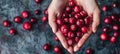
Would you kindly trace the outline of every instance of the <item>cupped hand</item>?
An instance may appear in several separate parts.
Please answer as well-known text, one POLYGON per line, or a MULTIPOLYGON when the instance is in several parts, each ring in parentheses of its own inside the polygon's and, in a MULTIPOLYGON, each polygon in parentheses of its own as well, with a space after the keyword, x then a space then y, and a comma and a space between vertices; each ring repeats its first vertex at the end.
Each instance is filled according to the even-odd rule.
POLYGON ((63 10, 65 7, 68 1, 69 0, 52 0, 52 1, 48 9, 48 18, 50 19, 48 19, 50 27, 51 27, 53 32, 56 34, 64 48, 66 49, 71 53, 73 53, 73 48, 69 46, 68 45, 66 40, 64 36, 61 32, 60 29, 58 29, 56 22, 55 23, 56 18, 60 18, 61 14, 62 14, 63 10))
POLYGON ((89 16, 91 16, 93 21, 91 25, 88 30, 88 32, 84 34, 82 38, 79 40, 78 44, 74 46, 74 50, 75 52, 79 50, 86 41, 88 38, 92 33, 93 31, 95 33, 97 29, 99 24, 100 24, 100 10, 97 4, 96 0, 76 0, 76 3, 80 6, 82 6, 84 10, 88 13, 89 16))

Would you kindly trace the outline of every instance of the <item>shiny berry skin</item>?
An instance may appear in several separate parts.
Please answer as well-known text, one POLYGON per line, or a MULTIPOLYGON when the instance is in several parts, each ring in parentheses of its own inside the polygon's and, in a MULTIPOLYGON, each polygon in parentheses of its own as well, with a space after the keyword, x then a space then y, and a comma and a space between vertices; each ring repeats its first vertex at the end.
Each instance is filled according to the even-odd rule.
POLYGON ((93 49, 90 48, 86 49, 86 54, 92 54, 92 50, 93 49))
POLYGON ((107 34, 106 33, 102 33, 101 35, 100 33, 100 39, 103 41, 107 40, 107 34))
POLYGON ((113 14, 109 17, 111 17, 112 21, 116 21, 117 19, 116 15, 114 14, 113 14))
POLYGON ((48 20, 49 19, 45 16, 42 17, 42 22, 47 22, 48 20))
POLYGON ((104 20, 105 25, 106 24, 110 24, 112 20, 111 19, 110 17, 106 17, 104 20))
POLYGON ((108 32, 109 28, 108 27, 104 27, 103 30, 104 33, 108 32))
POLYGON ((77 26, 74 24, 70 26, 71 31, 76 31, 77 30, 77 26))
POLYGON ((89 17, 84 18, 85 24, 88 25, 92 24, 92 18, 88 16, 89 17))
POLYGON ((68 34, 68 38, 71 38, 75 36, 73 32, 71 31, 69 31, 68 34))
POLYGON ((70 1, 69 4, 70 7, 76 6, 75 5, 74 1, 70 1))
POLYGON ((29 15, 28 11, 24 10, 21 14, 24 19, 28 17, 29 15))
POLYGON ((80 14, 83 18, 88 16, 87 12, 85 11, 81 11, 80 14))
POLYGON ((55 41, 59 41, 58 37, 56 35, 54 38, 55 41))
POLYGON ((9 27, 10 26, 10 22, 8 20, 4 20, 2 24, 3 24, 4 27, 9 27))
POLYGON ((72 46, 74 41, 73 40, 72 38, 71 38, 67 40, 67 42, 69 46, 72 46))
POLYGON ((57 17, 56 22, 58 25, 63 25, 63 20, 59 18, 58 19, 57 17))
POLYGON ((30 22, 33 23, 37 22, 37 19, 33 17, 31 19, 30 17, 30 22))
POLYGON ((78 27, 82 27, 84 25, 84 21, 82 19, 78 19, 76 22, 76 24, 78 27))
POLYGON ((62 25, 60 29, 61 29, 61 32, 66 34, 67 32, 68 34, 68 30, 69 31, 67 26, 66 25, 62 25))
POLYGON ((78 12, 82 11, 82 8, 80 6, 76 6, 73 8, 74 12, 78 13, 78 12))
POLYGON ((35 9, 35 14, 38 15, 40 15, 40 10, 38 8, 36 11, 35 9))
POLYGON ((15 35, 16 32, 14 28, 11 28, 9 31, 9 32, 11 35, 15 35))
POLYGON ((69 22, 70 24, 74 24, 76 20, 75 18, 69 18, 69 22))
POLYGON ((58 53, 62 52, 61 51, 59 47, 60 46, 55 46, 54 48, 54 52, 58 53))
POLYGON ((49 50, 49 44, 44 44, 43 48, 45 51, 49 50))
POLYGON ((114 24, 112 28, 114 31, 118 31, 119 30, 119 26, 116 24, 114 24))
POLYGON ((112 7, 117 8, 118 7, 118 3, 116 2, 115 1, 112 5, 112 7))
POLYGON ((36 3, 41 3, 41 0, 35 0, 36 3))
POLYGON ((86 26, 83 26, 81 29, 82 33, 87 33, 88 29, 86 26))
POLYGON ((68 18, 64 18, 64 22, 67 23, 69 22, 69 19, 68 18))
POLYGON ((73 16, 77 19, 80 19, 81 17, 82 16, 78 13, 73 16))
POLYGON ((78 31, 77 33, 76 31, 76 36, 78 37, 82 37, 82 32, 78 31))
POLYGON ((104 5, 102 8, 102 9, 104 12, 108 11, 108 6, 104 5))
POLYGON ((68 14, 71 10, 71 8, 70 7, 66 7, 66 12, 68 12, 68 14))
POLYGON ((79 37, 75 37, 75 42, 78 43, 80 39, 79 37))
POLYGON ((119 35, 119 34, 116 30, 114 33, 113 31, 113 36, 116 37, 120 36, 119 35))
POLYGON ((31 24, 28 22, 24 22, 23 25, 24 30, 30 30, 31 28, 31 24))
POLYGON ((18 16, 17 16, 15 17, 14 18, 14 22, 19 23, 20 23, 22 19, 18 16))
POLYGON ((110 39, 110 41, 111 43, 115 43, 116 41, 116 37, 112 36, 110 39))

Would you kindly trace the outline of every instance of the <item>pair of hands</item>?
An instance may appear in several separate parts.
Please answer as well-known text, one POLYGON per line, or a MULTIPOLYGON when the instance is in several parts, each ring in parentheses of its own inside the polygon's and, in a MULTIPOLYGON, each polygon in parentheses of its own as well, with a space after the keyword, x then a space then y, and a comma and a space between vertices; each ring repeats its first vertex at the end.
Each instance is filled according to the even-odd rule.
POLYGON ((63 12, 65 7, 67 4, 69 0, 52 0, 52 1, 48 9, 48 15, 49 13, 48 18, 50 19, 48 19, 50 27, 51 27, 53 32, 56 34, 64 48, 68 50, 71 54, 74 52, 72 51, 78 51, 85 42, 90 35, 90 33, 91 35, 93 31, 95 33, 100 22, 100 11, 98 6, 96 2, 96 0, 75 0, 75 1, 77 4, 78 5, 82 6, 84 10, 88 13, 88 15, 93 17, 92 21, 93 19, 93 21, 90 27, 89 26, 89 31, 83 35, 83 36, 78 43, 79 44, 76 44, 73 48, 72 46, 68 46, 67 42, 64 36, 61 32, 59 28, 58 29, 57 25, 55 21, 57 17, 58 18, 62 15, 62 11, 63 12))

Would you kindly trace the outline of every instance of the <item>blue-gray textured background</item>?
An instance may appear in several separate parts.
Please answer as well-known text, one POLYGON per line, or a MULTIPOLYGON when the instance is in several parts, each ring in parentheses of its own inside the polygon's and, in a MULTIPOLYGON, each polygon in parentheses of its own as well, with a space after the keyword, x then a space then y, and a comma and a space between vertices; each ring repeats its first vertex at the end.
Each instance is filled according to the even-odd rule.
MULTIPOLYGON (((51 29, 47 23, 42 23, 40 19, 41 19, 44 14, 44 10, 47 8, 51 1, 52 0, 42 0, 42 3, 41 4, 37 4, 33 1, 35 0, 0 0, 0 53, 3 54, 56 54, 53 51, 54 44, 55 45, 59 45, 63 50, 63 54, 69 54, 62 46, 60 43, 54 41, 53 37, 55 36, 51 30, 51 29), (24 10, 28 10, 30 13, 30 17, 35 17, 39 20, 37 24, 34 24, 34 25, 30 31, 27 31, 23 30, 22 25, 22 23, 18 24, 13 22, 13 18, 18 15, 20 16, 20 13, 24 10), (9 28, 4 28, 2 25, 2 21, 7 19, 10 20, 12 24, 9 28), (13 27, 17 30, 17 35, 15 35, 13 36, 9 34, 8 30, 13 27), (42 46, 46 43, 49 43, 51 45, 51 49, 48 51, 44 51, 42 46), (38 16, 34 14, 34 10, 37 10, 35 9, 40 9, 41 11, 41 15, 38 15, 38 16)), ((100 41, 99 36, 100 32, 101 34, 101 29, 102 25, 105 25, 101 22, 100 26, 99 25, 98 31, 94 34, 91 35, 81 49, 77 52, 74 54, 85 54, 85 50, 88 48, 92 48, 94 50, 94 54, 120 54, 120 40, 116 40, 118 41, 114 44, 112 44, 108 41, 100 41)), ((112 13, 118 13, 120 12, 120 8, 116 9, 113 9, 110 11, 106 13, 104 12, 102 12, 101 16, 101 20, 102 22, 103 20, 103 19, 106 15, 110 15, 112 13)), ((101 1, 103 0, 98 0, 98 5, 101 7, 106 4, 107 5, 111 5, 113 0, 109 1, 111 0, 107 0, 101 1)), ((26 20, 22 20, 24 23, 24 21, 28 21, 27 19, 26 20)))

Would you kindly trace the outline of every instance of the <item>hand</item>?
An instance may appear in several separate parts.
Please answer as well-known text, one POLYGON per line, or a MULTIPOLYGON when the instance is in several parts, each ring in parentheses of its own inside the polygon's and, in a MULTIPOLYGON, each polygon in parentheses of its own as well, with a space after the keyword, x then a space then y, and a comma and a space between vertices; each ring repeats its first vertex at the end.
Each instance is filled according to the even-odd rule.
POLYGON ((84 34, 80 41, 79 41, 77 45, 74 46, 74 51, 78 51, 86 41, 93 31, 95 33, 99 24, 100 24, 100 11, 98 6, 96 2, 96 0, 76 0, 77 4, 83 7, 83 8, 88 14, 88 15, 93 17, 93 21, 90 27, 89 28, 88 32, 84 34))
POLYGON ((63 10, 65 7, 68 1, 69 0, 52 0, 52 1, 48 9, 48 18, 50 19, 48 19, 50 27, 52 28, 52 31, 56 34, 64 48, 68 50, 71 54, 73 53, 73 48, 68 46, 67 42, 64 36, 61 32, 60 29, 58 29, 56 22, 55 23, 56 18, 60 18, 61 15, 63 10))

